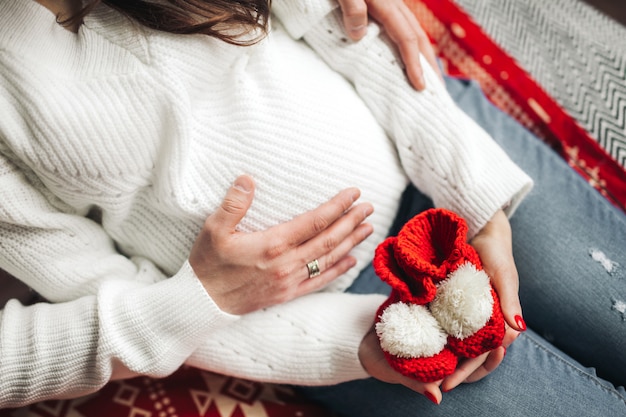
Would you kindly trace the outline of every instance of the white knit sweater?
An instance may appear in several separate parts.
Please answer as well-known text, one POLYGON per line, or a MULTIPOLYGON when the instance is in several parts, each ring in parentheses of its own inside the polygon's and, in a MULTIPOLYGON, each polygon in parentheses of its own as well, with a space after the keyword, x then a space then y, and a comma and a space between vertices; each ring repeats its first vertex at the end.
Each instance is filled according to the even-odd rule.
POLYGON ((29 0, 2 0, 0 10, 0 265, 52 302, 25 307, 13 299, 0 314, 0 406, 13 406, 48 398, 72 396, 96 390, 109 380, 113 362, 119 361, 133 371, 155 376, 168 375, 185 362, 208 369, 255 379, 303 384, 329 384, 367 376, 357 358, 357 348, 384 297, 350 295, 341 293, 371 259, 374 247, 385 237, 408 179, 429 195, 438 206, 451 208, 467 218, 472 234, 477 232, 500 206, 511 200, 510 214, 531 185, 530 179, 519 170, 480 128, 457 109, 432 71, 426 71, 427 91, 419 94, 409 87, 395 54, 373 24, 366 39, 356 43, 347 40, 334 2, 316 0, 273 0, 275 22, 270 37, 254 47, 237 47, 203 36, 178 36, 146 30, 102 5, 87 19, 77 35, 62 29, 48 10, 29 0), (362 199, 373 203, 375 234, 353 251, 359 265, 319 293, 240 318, 220 311, 200 284, 186 260, 204 218, 216 208, 233 179, 246 172, 257 182, 256 198, 240 229, 259 230, 285 221, 320 204, 341 189, 353 185, 362 189, 362 199))

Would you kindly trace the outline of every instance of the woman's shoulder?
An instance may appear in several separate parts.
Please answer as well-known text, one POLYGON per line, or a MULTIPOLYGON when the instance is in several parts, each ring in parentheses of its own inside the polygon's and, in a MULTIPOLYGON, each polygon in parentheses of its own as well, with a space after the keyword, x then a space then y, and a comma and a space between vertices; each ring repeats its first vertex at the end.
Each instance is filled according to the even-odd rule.
POLYGON ((12 0, 3 0, 0 4, 0 62, 10 73, 13 66, 19 67, 36 72, 44 72, 53 77, 55 76, 67 79, 77 78, 84 79, 96 76, 133 72, 149 61, 149 50, 146 37, 140 26, 105 6, 99 6, 87 17, 76 33, 61 26, 53 12, 34 1, 12 0))

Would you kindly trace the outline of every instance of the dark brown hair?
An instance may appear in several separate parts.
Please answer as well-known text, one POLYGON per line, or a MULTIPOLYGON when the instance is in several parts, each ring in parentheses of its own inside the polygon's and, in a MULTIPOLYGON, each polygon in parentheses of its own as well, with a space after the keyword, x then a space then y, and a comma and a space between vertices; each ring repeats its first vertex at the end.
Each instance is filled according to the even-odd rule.
POLYGON ((103 3, 117 10, 141 24, 154 29, 177 34, 204 34, 215 37, 232 44, 241 45, 250 45, 256 43, 267 34, 267 29, 271 0, 170 0, 155 2, 143 0, 87 0, 79 13, 58 22, 63 25, 71 25, 82 21, 85 16, 99 4, 103 3))

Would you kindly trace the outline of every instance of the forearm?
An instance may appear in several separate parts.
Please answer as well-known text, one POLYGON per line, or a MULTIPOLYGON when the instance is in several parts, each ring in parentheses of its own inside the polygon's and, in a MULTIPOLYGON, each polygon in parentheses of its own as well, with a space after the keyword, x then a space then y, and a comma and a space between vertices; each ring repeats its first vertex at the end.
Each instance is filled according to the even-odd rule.
POLYGON ((13 407, 48 399, 75 397, 98 390, 113 377, 121 377, 113 371, 127 369, 134 375, 139 374, 160 377, 173 373, 197 347, 202 337, 221 327, 236 321, 237 317, 224 314, 212 303, 187 265, 177 276, 156 284, 149 285, 124 281, 112 281, 103 285, 98 294, 59 304, 40 303, 26 308, 16 301, 10 301, 0 315, 0 407, 13 407))
POLYGON ((365 39, 356 43, 346 43, 335 33, 341 30, 341 17, 336 11, 304 35, 305 39, 332 67, 352 81, 359 94, 368 105, 377 119, 396 143, 403 166, 413 182, 434 200, 436 206, 449 208, 463 215, 468 221, 471 235, 475 234, 493 215, 501 207, 510 201, 509 209, 511 213, 531 186, 531 180, 513 163, 499 146, 475 123, 456 106, 433 71, 422 58, 427 88, 422 92, 417 92, 409 86, 398 59, 393 52, 393 48, 383 34, 378 34, 378 27, 373 25, 365 39))
POLYGON ((358 358, 358 348, 364 336, 372 326, 376 310, 386 297, 379 295, 359 295, 340 293, 315 293, 287 303, 244 316, 231 326, 217 331, 190 357, 187 363, 200 368, 254 380, 305 385, 328 385, 368 377, 358 358))
POLYGON ((376 24, 370 24, 367 36, 358 42, 349 41, 345 33, 340 9, 321 17, 297 10, 292 1, 282 0, 276 14, 294 37, 303 32, 303 38, 331 67, 349 80, 397 147, 404 170, 415 185, 432 198, 436 206, 448 208, 462 215, 468 222, 471 237, 481 229, 497 210, 509 203, 506 214, 511 214, 532 185, 532 181, 508 157, 492 138, 455 105, 432 68, 422 59, 427 90, 418 93, 408 84, 400 59, 395 53, 395 48, 376 24), (306 17, 312 19, 305 24, 306 17))

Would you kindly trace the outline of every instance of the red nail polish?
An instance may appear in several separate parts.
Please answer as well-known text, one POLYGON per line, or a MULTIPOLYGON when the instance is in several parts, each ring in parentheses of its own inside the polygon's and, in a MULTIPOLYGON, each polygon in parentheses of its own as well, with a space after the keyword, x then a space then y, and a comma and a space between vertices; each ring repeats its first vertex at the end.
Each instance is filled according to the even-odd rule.
POLYGON ((514 318, 517 325, 521 331, 525 331, 527 328, 526 324, 522 317, 520 315, 516 315, 514 318))
POLYGON ((431 393, 427 391, 425 391, 424 395, 432 402, 437 405, 439 404, 436 397, 431 393))
POLYGON ((504 346, 502 346, 503 350, 504 350, 503 354, 503 358, 505 357, 507 352, 507 348, 504 346))

